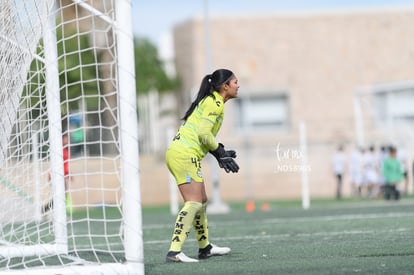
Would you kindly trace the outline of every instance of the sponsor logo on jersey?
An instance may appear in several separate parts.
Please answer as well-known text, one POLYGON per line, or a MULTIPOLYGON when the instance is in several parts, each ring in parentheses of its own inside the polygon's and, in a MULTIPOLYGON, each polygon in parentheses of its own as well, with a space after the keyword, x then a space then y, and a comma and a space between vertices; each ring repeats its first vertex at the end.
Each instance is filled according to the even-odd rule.
POLYGON ((201 178, 203 177, 201 170, 197 170, 197 176, 201 178))

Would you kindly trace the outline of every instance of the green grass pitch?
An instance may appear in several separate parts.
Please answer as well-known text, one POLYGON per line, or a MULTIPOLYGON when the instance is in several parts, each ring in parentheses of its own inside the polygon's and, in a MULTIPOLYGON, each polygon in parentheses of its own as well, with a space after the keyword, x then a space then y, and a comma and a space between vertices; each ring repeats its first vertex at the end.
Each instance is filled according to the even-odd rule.
MULTIPOLYGON (((246 213, 243 205, 231 204, 231 213, 223 215, 209 215, 209 224, 210 240, 218 245, 231 247, 233 251, 229 255, 211 258, 197 263, 164 263, 175 219, 166 208, 143 209, 145 274, 308 274, 414 274, 414 198, 405 198, 398 202, 387 202, 380 200, 365 201, 347 200, 338 202, 325 200, 313 201, 310 209, 302 210, 299 202, 278 202, 270 203, 270 210, 266 212, 258 210, 252 213, 246 213)), ((183 248, 184 253, 191 257, 197 257, 197 244, 192 231, 183 248)))
MULTIPOLYGON (((404 197, 400 202, 386 202, 382 200, 362 200, 348 199, 340 201, 330 200, 312 200, 310 209, 302 210, 300 201, 283 201, 271 202, 269 211, 261 211, 259 202, 254 213, 246 213, 244 203, 230 203, 230 214, 218 215, 209 215, 210 241, 218 245, 231 247, 232 251, 229 255, 209 258, 198 263, 164 263, 175 220, 167 207, 143 208, 143 225, 145 274, 169 274, 212 274, 216 275, 241 274, 414 274, 414 197, 404 197)), ((120 217, 117 209, 105 209, 105 226, 102 221, 103 216, 102 207, 87 212, 81 211, 74 213, 74 218, 79 221, 68 227, 68 233, 73 237, 69 238, 70 243, 74 243, 83 250, 77 252, 81 258, 92 261, 97 256, 103 262, 124 261, 122 242, 119 235, 120 217), (95 249, 106 248, 110 244, 111 255, 91 251, 91 241, 95 249), (112 237, 103 237, 104 231, 113 233, 112 237), (88 235, 89 230, 96 235, 92 238, 88 235), (93 219, 88 222, 82 220, 87 217, 93 219)), ((59 265, 61 261, 66 261, 65 257, 48 256, 40 260, 36 257, 30 258, 0 258, 0 274, 8 263, 12 268, 19 269, 30 266, 59 265)), ((198 248, 192 231, 183 248, 183 252, 190 257, 197 257, 198 248)), ((67 265, 72 262, 68 258, 67 265)))

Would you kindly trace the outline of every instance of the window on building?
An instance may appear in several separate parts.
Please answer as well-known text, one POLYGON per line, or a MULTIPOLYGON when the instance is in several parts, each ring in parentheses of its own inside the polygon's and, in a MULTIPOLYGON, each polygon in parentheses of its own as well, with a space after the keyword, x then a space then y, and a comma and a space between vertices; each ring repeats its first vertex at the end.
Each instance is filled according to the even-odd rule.
POLYGON ((401 122, 406 123, 414 123, 414 110, 413 106, 414 100, 414 86, 410 87, 400 88, 396 87, 395 89, 390 88, 386 90, 381 90, 376 93, 375 102, 376 100, 375 109, 378 119, 382 122, 386 123, 390 122, 395 123, 401 122))
POLYGON ((260 94, 254 93, 247 96, 239 98, 237 106, 237 125, 240 130, 245 131, 252 131, 283 130, 287 130, 289 118, 288 96, 285 94, 278 94, 274 95, 266 93, 267 94, 260 94))

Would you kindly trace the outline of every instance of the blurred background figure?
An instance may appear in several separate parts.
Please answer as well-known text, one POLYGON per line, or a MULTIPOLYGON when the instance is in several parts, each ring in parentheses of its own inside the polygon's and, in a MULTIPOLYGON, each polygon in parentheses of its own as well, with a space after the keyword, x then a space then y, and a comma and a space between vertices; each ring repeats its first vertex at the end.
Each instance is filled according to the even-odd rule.
MULTIPOLYGON (((62 136, 63 160, 64 184, 66 200, 66 209, 69 214, 72 210, 72 202, 71 197, 69 192, 70 184, 72 178, 70 174, 69 162, 71 157, 71 156, 69 148, 69 138, 66 134, 62 136)), ((47 212, 53 208, 53 199, 43 205, 41 210, 43 214, 47 212)), ((50 182, 51 180, 51 174, 49 172, 48 178, 50 182)))
POLYGON ((403 147, 401 145, 398 149, 397 154, 397 159, 400 163, 403 177, 402 183, 401 190, 404 195, 407 195, 408 193, 408 187, 409 183, 408 176, 408 163, 406 153, 403 147))
POLYGON ((353 195, 357 197, 361 197, 363 180, 362 177, 362 167, 363 149, 359 148, 356 148, 353 152, 351 156, 350 163, 351 186, 351 187, 353 191, 353 195))
POLYGON ((378 157, 375 151, 375 147, 374 146, 370 146, 368 150, 365 151, 363 158, 363 178, 364 184, 366 187, 366 197, 368 198, 372 198, 375 194, 379 184, 378 168, 378 157))
POLYGON ((83 153, 84 139, 84 130, 82 126, 83 122, 81 116, 77 114, 70 116, 69 123, 70 135, 69 139, 71 146, 71 155, 75 157, 75 156, 79 156, 83 153))
POLYGON ((384 163, 385 161, 389 156, 388 146, 382 145, 379 152, 378 157, 378 165, 379 169, 378 180, 378 184, 377 197, 383 197, 384 195, 385 182, 384 171, 384 163))
POLYGON ((333 170, 336 180, 336 199, 341 199, 342 197, 342 190, 343 178, 345 170, 346 161, 346 157, 344 153, 343 147, 344 146, 340 145, 337 150, 333 157, 332 163, 333 165, 333 170))
POLYGON ((399 185, 403 178, 402 168, 400 162, 397 158, 397 149, 394 147, 390 147, 389 156, 384 163, 384 171, 385 185, 384 196, 385 200, 389 200, 392 198, 396 200, 400 199, 399 185))

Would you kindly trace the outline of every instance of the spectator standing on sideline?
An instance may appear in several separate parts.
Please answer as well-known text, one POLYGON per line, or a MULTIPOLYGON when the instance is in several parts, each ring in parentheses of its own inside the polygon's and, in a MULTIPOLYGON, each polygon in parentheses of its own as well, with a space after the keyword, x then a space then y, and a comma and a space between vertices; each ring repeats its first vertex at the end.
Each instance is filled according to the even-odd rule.
MULTIPOLYGON (((71 179, 69 168, 70 155, 69 144, 69 139, 67 135, 63 135, 62 137, 63 157, 63 167, 64 179, 64 183, 66 202, 66 209, 69 214, 72 210, 72 202, 71 197, 68 191, 69 190, 69 186, 71 179)), ((50 200, 49 202, 42 207, 42 213, 44 213, 48 211, 52 208, 53 208, 53 200, 50 200)), ((51 180, 51 176, 49 173, 49 181, 51 180)))
POLYGON ((386 200, 390 200, 392 196, 395 200, 399 200, 400 196, 399 188, 399 184, 403 178, 403 175, 400 162, 396 157, 397 151, 395 147, 390 147, 389 157, 385 160, 384 165, 384 172, 385 184, 384 197, 386 200))
POLYGON ((398 148, 397 157, 397 158, 399 161, 401 166, 401 170, 403 175, 403 185, 401 188, 403 192, 404 196, 408 194, 408 186, 409 182, 408 177, 408 165, 406 155, 404 148, 402 146, 398 148))
POLYGON ((362 188, 362 160, 363 150, 359 148, 356 148, 352 154, 351 157, 350 164, 350 168, 351 182, 353 193, 355 196, 359 197, 361 196, 362 188))
POLYGON ((384 164, 385 160, 389 157, 388 148, 387 146, 383 145, 380 150, 378 158, 379 176, 378 182, 379 187, 377 195, 377 197, 381 197, 384 196, 385 183, 384 172, 384 164))
POLYGON ((378 187, 378 183, 379 179, 378 174, 378 158, 375 152, 375 148, 374 146, 370 146, 368 150, 365 152, 364 157, 363 164, 364 162, 364 182, 366 186, 367 192, 366 197, 371 199, 374 195, 378 187))
POLYGON ((343 146, 339 146, 335 154, 334 154, 332 162, 333 166, 333 170, 336 180, 336 199, 341 199, 342 195, 342 190, 343 178, 345 169, 346 157, 343 150, 343 146))

